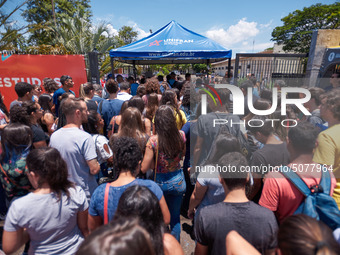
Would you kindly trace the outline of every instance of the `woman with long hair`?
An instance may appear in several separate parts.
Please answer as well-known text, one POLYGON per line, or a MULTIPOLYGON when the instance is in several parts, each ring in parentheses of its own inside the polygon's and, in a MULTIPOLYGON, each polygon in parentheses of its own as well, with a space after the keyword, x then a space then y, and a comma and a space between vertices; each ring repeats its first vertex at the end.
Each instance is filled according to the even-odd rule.
POLYGON ((110 140, 110 144, 113 144, 115 139, 118 137, 131 137, 135 139, 138 143, 143 154, 144 155, 146 143, 149 137, 144 131, 141 114, 139 110, 137 108, 133 107, 128 107, 122 114, 121 121, 118 133, 111 136, 110 140))
POLYGON ((114 218, 113 223, 117 220, 122 219, 126 217, 138 219, 139 224, 150 234, 152 245, 157 255, 168 254, 183 254, 183 250, 175 238, 171 235, 167 233, 158 199, 147 187, 137 185, 128 188, 122 195, 119 201, 116 213, 114 218))
POLYGON ((151 121, 153 121, 155 114, 159 106, 158 95, 155 93, 153 93, 149 95, 147 104, 145 108, 144 115, 147 118, 151 121))
POLYGON ((84 130, 85 131, 92 135, 95 144, 97 155, 97 160, 101 167, 101 173, 99 173, 97 177, 97 181, 102 177, 108 177, 108 167, 113 165, 113 154, 108 144, 108 140, 105 136, 101 135, 100 134, 100 133, 103 129, 104 125, 104 121, 101 116, 97 111, 91 110, 90 109, 88 116, 88 124, 83 126, 84 130))
POLYGON ((33 147, 36 148, 45 147, 48 145, 49 141, 49 136, 45 134, 45 133, 41 127, 38 122, 43 116, 43 110, 39 104, 34 102, 23 102, 22 107, 26 108, 27 114, 29 115, 30 119, 30 126, 32 130, 33 134, 33 147))
POLYGON ((88 205, 85 193, 80 187, 76 186, 68 180, 68 172, 66 163, 56 149, 50 147, 46 148, 36 149, 30 152, 27 157, 27 164, 28 170, 27 175, 34 189, 32 193, 13 201, 5 221, 3 237, 3 250, 8 254, 16 251, 30 239, 30 246, 28 254, 74 254, 83 240, 88 235, 87 222, 87 211, 88 205))
POLYGON ((120 126, 121 122, 121 118, 123 113, 128 107, 128 101, 124 101, 121 107, 120 114, 116 116, 113 116, 107 128, 108 130, 107 137, 110 138, 114 133, 118 133, 120 126))
POLYGON ((41 127, 43 128, 44 132, 49 134, 50 136, 53 132, 52 127, 55 121, 55 117, 52 111, 53 103, 53 97, 49 94, 44 93, 39 97, 39 101, 38 102, 41 107, 44 111, 43 113, 43 117, 41 119, 41 127))
POLYGON ((176 121, 172 106, 163 105, 158 108, 155 117, 155 128, 156 134, 150 137, 147 144, 144 158, 142 164, 142 172, 145 173, 150 169, 155 169, 155 175, 154 179, 164 192, 165 199, 169 208, 171 217, 170 224, 172 233, 179 242, 180 238, 180 233, 181 229, 180 222, 180 209, 183 195, 185 192, 186 186, 183 171, 180 162, 185 154, 185 141, 186 141, 184 132, 177 129, 176 121))
POLYGON ((32 187, 27 177, 25 168, 26 164, 26 158, 31 148, 33 137, 32 132, 29 126, 16 123, 11 123, 6 126, 3 131, 1 135, 1 145, 2 151, 0 161, 1 166, 0 177, 1 182, 4 189, 6 193, 7 198, 10 202, 14 198, 23 196, 27 194, 32 187))
POLYGON ((91 99, 94 97, 95 92, 93 84, 89 82, 86 83, 82 84, 81 83, 79 90, 79 95, 84 99, 86 104, 89 111, 92 110, 98 111, 97 110, 98 107, 97 102, 91 99))
POLYGON ((340 254, 340 246, 335 240, 332 232, 330 228, 322 222, 308 216, 300 214, 301 215, 294 215, 287 218, 280 226, 278 234, 278 247, 280 250, 282 255, 296 254, 297 255, 319 255, 323 254, 331 255, 340 254))
POLYGON ((152 125, 151 124, 151 120, 145 117, 143 114, 145 107, 144 101, 143 101, 141 97, 137 96, 133 96, 128 102, 128 107, 134 107, 138 109, 140 111, 143 125, 143 131, 149 136, 151 136, 151 129, 152 125))
POLYGON ((182 110, 179 109, 177 98, 177 94, 172 90, 166 90, 163 95, 161 101, 161 105, 170 105, 172 108, 174 112, 174 115, 176 119, 176 124, 178 129, 180 130, 187 121, 185 114, 182 110))

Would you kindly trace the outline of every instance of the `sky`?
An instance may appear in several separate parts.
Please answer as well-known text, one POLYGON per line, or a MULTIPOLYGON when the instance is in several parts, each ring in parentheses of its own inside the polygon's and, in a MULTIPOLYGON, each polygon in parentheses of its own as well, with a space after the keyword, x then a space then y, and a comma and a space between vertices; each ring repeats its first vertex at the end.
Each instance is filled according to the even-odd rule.
POLYGON ((91 0, 94 21, 105 21, 110 23, 110 27, 111 33, 117 33, 117 30, 124 25, 128 25, 134 27, 139 34, 138 40, 150 34, 150 29, 154 32, 168 23, 172 20, 176 20, 180 24, 188 29, 212 39, 229 49, 233 49, 233 55, 236 53, 249 53, 262 51, 267 48, 272 47, 274 43, 271 39, 271 33, 275 27, 283 25, 281 18, 298 9, 302 9, 316 3, 330 4, 337 1, 319 0, 320 1, 309 0, 241 0, 209 0, 205 1, 201 0, 128 0, 123 1, 91 0))
MULTIPOLYGON (((107 23, 111 34, 117 34, 117 32, 123 25, 132 26, 138 33, 138 40, 150 34, 150 29, 155 32, 172 20, 176 20, 180 24, 188 29, 214 40, 226 48, 233 50, 233 57, 237 53, 246 53, 259 52, 273 46, 274 42, 271 39, 271 33, 275 27, 283 25, 281 18, 298 9, 302 9, 316 3, 330 4, 337 1, 323 0, 316 1, 312 0, 240 0, 209 0, 205 1, 201 0, 123 0, 119 1, 99 0, 91 0, 92 11, 93 15, 93 23, 98 24, 103 21, 107 23)), ((8 8, 13 7, 17 4, 23 2, 18 0, 9 0, 8 8)), ((16 17, 19 23, 23 21, 21 17, 16 17)))

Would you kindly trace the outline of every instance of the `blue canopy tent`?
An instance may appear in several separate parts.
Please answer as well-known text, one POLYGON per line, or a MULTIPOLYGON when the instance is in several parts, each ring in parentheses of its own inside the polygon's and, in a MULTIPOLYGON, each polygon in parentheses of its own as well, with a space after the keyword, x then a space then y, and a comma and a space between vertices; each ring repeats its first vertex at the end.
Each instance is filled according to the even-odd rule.
POLYGON ((111 64, 113 68, 113 61, 123 62, 135 65, 160 64, 177 64, 200 63, 211 63, 229 59, 229 67, 232 51, 226 49, 217 43, 205 37, 187 29, 173 20, 165 26, 148 36, 140 40, 125 46, 115 49, 110 50, 111 64))

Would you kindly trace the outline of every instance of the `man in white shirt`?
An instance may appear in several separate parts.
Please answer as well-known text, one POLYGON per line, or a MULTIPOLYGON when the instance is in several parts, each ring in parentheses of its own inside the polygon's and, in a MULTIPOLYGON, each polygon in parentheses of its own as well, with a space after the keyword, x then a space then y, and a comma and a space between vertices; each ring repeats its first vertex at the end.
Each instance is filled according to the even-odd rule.
POLYGON ((127 101, 131 99, 132 95, 130 93, 130 83, 126 82, 122 82, 120 85, 120 90, 117 95, 117 99, 119 99, 123 101, 127 101))

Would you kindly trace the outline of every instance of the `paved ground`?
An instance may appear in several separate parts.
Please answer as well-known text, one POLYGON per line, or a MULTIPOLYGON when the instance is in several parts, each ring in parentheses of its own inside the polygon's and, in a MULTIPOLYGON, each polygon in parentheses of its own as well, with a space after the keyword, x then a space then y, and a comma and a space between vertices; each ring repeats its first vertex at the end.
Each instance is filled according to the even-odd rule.
POLYGON ((185 255, 190 255, 194 253, 195 246, 195 242, 191 239, 189 232, 190 234, 190 230, 191 224, 192 226, 191 220, 185 218, 181 216, 181 224, 182 228, 181 235, 181 245, 183 249, 185 255))

